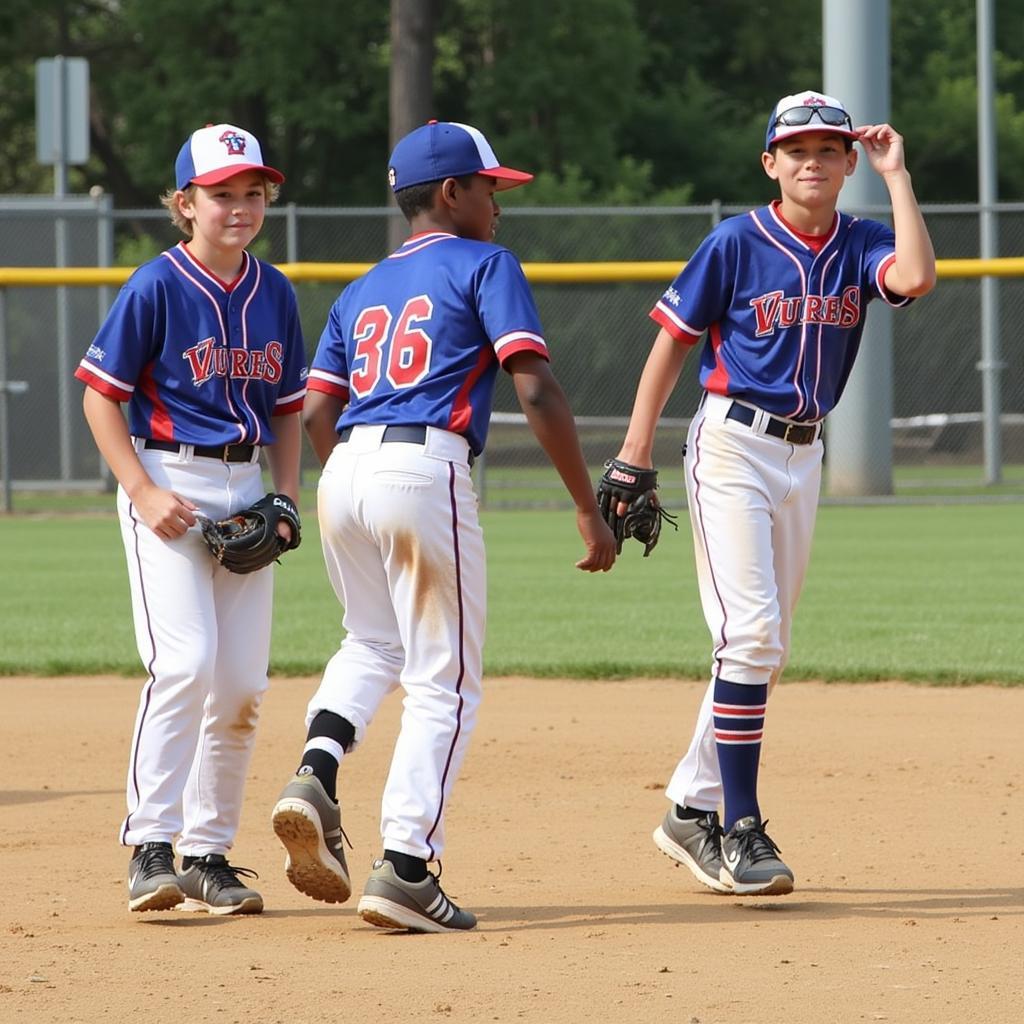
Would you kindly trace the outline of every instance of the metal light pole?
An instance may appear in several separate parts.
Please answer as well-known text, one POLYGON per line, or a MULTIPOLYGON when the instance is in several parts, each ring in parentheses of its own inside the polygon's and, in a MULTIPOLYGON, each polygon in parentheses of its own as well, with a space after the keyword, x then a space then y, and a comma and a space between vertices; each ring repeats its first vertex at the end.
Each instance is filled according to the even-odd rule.
MULTIPOLYGON (((995 115, 993 54, 994 48, 993 0, 977 0, 976 9, 978 152, 978 187, 980 210, 979 235, 981 259, 998 256, 998 229, 994 205, 997 201, 997 149, 995 115)), ((993 485, 1001 482, 1001 373, 1004 367, 1000 357, 999 316, 999 292, 997 279, 986 275, 981 280, 980 311, 981 353, 977 368, 982 375, 983 436, 986 484, 993 485)))
MULTIPOLYGON (((59 417, 59 451, 61 480, 71 479, 71 371, 70 364, 68 290, 64 285, 56 288, 57 390, 59 417)), ((57 56, 54 60, 56 71, 56 84, 54 100, 56 129, 55 138, 56 148, 54 166, 54 197, 59 200, 67 196, 67 72, 64 56, 57 56)), ((55 222, 55 266, 61 268, 68 267, 67 221, 58 213, 55 222)))
MULTIPOLYGON (((892 446, 893 370, 891 313, 882 302, 874 302, 867 319, 857 360, 842 398, 827 420, 828 488, 831 495, 883 495, 892 493, 892 446)), ((890 121, 890 0, 823 0, 823 63, 825 92, 844 101, 857 125, 890 121)), ((840 195, 840 206, 853 212, 888 203, 888 193, 879 177, 863 161, 840 195)))
MULTIPOLYGON (((36 111, 37 157, 40 162, 54 166, 55 232, 55 267, 62 268, 68 265, 67 223, 62 214, 62 201, 67 197, 67 169, 70 164, 82 164, 88 161, 88 63, 84 58, 51 58, 36 61, 36 111)), ((72 477, 71 388, 71 367, 69 334, 68 289, 62 285, 56 290, 57 385, 60 474, 62 481, 72 477)))

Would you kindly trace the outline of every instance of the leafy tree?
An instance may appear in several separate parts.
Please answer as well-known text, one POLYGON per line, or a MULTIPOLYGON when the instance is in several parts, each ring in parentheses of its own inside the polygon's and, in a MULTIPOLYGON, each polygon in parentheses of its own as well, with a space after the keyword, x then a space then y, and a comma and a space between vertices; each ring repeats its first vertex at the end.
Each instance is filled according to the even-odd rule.
POLYGON ((370 144, 380 153, 386 143, 387 103, 387 7, 382 4, 323 4, 310 0, 251 5, 232 0, 191 0, 187 3, 153 4, 146 0, 122 0, 120 28, 133 44, 104 78, 99 127, 114 145, 138 187, 135 197, 147 200, 166 183, 175 153, 190 131, 204 123, 227 121, 244 125, 260 136, 268 155, 288 174, 287 198, 296 202, 345 203, 379 200, 383 174, 371 175, 364 152, 370 144))
POLYGON ((120 206, 152 206, 157 195, 170 184, 174 156, 189 132, 202 124, 221 121, 239 122, 259 135, 268 155, 288 172, 287 198, 297 201, 337 204, 380 202, 387 142, 387 6, 375 3, 320 4, 317 0, 293 0, 252 5, 233 0, 173 0, 158 4, 143 0, 83 0, 79 2, 6 0, 0 20, 0 84, 4 85, 0 124, 5 142, 0 153, 4 190, 43 190, 49 171, 37 168, 30 145, 34 120, 34 62, 37 55, 83 56, 90 60, 93 160, 84 170, 71 170, 70 185, 81 190, 97 182, 116 195, 120 206))
MULTIPOLYGON (((793 0, 782 6, 758 0, 682 3, 672 0, 451 0, 439 5, 434 72, 436 117, 478 123, 493 138, 504 161, 541 172, 534 186, 508 198, 508 204, 626 204, 698 201, 752 202, 769 194, 757 159, 768 108, 777 95, 821 83, 821 1, 793 0)), ((6 192, 50 192, 53 172, 34 161, 34 63, 39 56, 83 56, 90 60, 92 155, 88 166, 70 169, 69 187, 81 193, 96 183, 114 194, 119 207, 150 207, 169 182, 173 156, 191 129, 223 119, 251 127, 287 175, 284 200, 310 205, 381 205, 388 143, 389 4, 373 0, 326 4, 311 0, 268 0, 256 6, 231 0, 6 0, 0 7, 0 187, 6 192)), ((916 190, 923 201, 972 201, 977 194, 974 0, 891 0, 892 121, 906 136, 916 190)), ((1007 201, 1024 196, 1024 5, 996 4, 999 190, 1007 201)))
POLYGON ((439 116, 480 124, 500 145, 500 159, 529 168, 543 168, 548 176, 545 186, 530 189, 526 202, 574 202, 643 201, 652 193, 650 170, 620 147, 624 125, 636 105, 644 42, 629 0, 565 0, 556 7, 538 0, 462 0, 448 6, 439 44, 438 78, 439 116))
MULTIPOLYGON (((37 58, 57 55, 84 56, 82 25, 103 16, 102 4, 61 2, 57 0, 6 0, 0 8, 0 190, 9 193, 47 193, 53 190, 53 173, 50 167, 41 165, 36 161, 35 130, 35 62, 37 58)), ((71 168, 69 183, 72 191, 79 187, 84 175, 71 168)), ((92 173, 102 168, 102 164, 94 159, 89 169, 92 173)))
MULTIPOLYGON (((977 120, 975 4, 972 0, 933 0, 923 5, 904 0, 894 0, 891 43, 892 65, 893 121, 905 136, 917 194, 922 201, 971 201, 977 198, 977 120)), ((1024 62, 1000 51, 995 54, 999 172, 998 192, 1005 201, 1024 197, 1024 114, 1020 108, 1024 95, 1024 62)), ((1014 5, 997 5, 996 40, 1024 40, 1024 13, 1014 5)))

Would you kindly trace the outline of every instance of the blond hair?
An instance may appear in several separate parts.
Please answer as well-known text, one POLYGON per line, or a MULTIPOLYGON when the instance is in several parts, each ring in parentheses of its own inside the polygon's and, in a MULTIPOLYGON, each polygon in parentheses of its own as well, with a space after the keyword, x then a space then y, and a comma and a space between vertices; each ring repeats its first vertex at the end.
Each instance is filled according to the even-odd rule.
MULTIPOLYGON (((192 222, 181 213, 178 196, 182 196, 189 202, 194 201, 196 185, 191 182, 184 190, 168 189, 160 197, 160 202, 168 211, 172 223, 188 238, 192 238, 193 234, 192 222)), ((265 175, 261 175, 264 187, 266 205, 270 206, 279 198, 280 190, 279 186, 268 179, 265 175)))

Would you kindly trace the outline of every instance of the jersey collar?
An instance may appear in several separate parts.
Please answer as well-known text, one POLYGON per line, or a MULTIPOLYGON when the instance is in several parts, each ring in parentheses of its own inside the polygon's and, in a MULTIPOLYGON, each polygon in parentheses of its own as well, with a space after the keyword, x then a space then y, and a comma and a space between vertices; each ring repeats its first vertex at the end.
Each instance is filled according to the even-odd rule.
POLYGON ((227 293, 232 292, 246 276, 250 268, 251 259, 247 251, 243 251, 243 259, 238 275, 230 282, 226 282, 200 261, 187 247, 186 242, 179 242, 175 249, 184 255, 186 260, 212 283, 220 289, 227 293))
POLYGON ((405 257, 418 252, 425 248, 444 240, 458 237, 450 232, 428 231, 418 233, 411 236, 392 254, 387 258, 392 259, 405 257))
POLYGON ((787 221, 781 213, 781 204, 780 200, 775 200, 766 208, 779 229, 804 247, 816 253, 822 251, 836 236, 841 218, 838 211, 834 211, 832 224, 827 234, 821 235, 812 235, 801 231, 787 221))

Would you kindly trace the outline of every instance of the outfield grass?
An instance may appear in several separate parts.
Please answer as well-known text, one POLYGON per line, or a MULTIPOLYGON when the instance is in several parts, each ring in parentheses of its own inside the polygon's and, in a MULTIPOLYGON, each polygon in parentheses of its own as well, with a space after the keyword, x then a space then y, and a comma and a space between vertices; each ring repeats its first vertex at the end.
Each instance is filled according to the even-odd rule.
MULTIPOLYGON (((1020 600, 1021 507, 1014 505, 831 507, 821 509, 811 568, 796 622, 789 678, 1024 683, 1024 606, 1020 600)), ((710 645, 700 610, 685 514, 678 533, 668 532, 650 559, 633 543, 610 574, 591 577, 572 568, 582 551, 571 512, 491 511, 483 514, 488 549, 490 606, 485 661, 487 674, 591 677, 664 676, 702 679, 708 670, 710 645)), ((0 597, 0 674, 141 673, 134 647, 126 571, 116 520, 110 512, 102 516, 17 516, 0 519, 0 557, 8 583, 0 597)), ((276 673, 318 673, 340 639, 340 613, 323 571, 311 500, 307 495, 304 543, 278 567, 271 669, 276 673)))
MULTIPOLYGON (((1024 498, 1024 465, 1008 464, 1003 467, 1001 483, 992 485, 985 484, 983 468, 975 466, 896 466, 893 472, 894 497, 916 501, 937 497, 953 497, 966 500, 1000 500, 1024 498)), ((568 506, 568 500, 564 487, 552 467, 546 465, 524 466, 496 466, 491 464, 482 485, 486 505, 493 508, 518 507, 568 506)), ((680 465, 666 465, 661 468, 660 481, 662 493, 671 505, 685 504, 683 473, 680 465)), ((827 471, 822 491, 825 505, 829 503, 827 471)), ((601 476, 602 468, 594 464, 590 473, 595 480, 601 476)), ((478 488, 482 483, 477 473, 478 488)))
MULTIPOLYGON (((1024 464, 1007 463, 1002 468, 1001 483, 985 485, 983 467, 974 465, 933 466, 895 466, 893 472, 894 498, 916 501, 945 497, 978 502, 1024 499, 1024 464)), ((490 508, 569 507, 569 498, 553 467, 548 464, 526 465, 497 465, 491 462, 482 481, 479 464, 475 472, 478 490, 482 489, 483 505, 490 508)), ((12 496, 13 511, 18 514, 50 514, 80 512, 98 513, 107 511, 112 505, 113 495, 93 492, 52 490, 30 491, 18 489, 12 496)), ((661 468, 660 481, 662 491, 670 505, 683 506, 685 499, 681 465, 666 465, 661 468)), ((311 494, 319 473, 308 466, 303 475, 311 494)), ((596 463, 589 467, 594 481, 600 478, 603 467, 596 463)), ((824 504, 828 504, 827 471, 822 491, 824 504)), ((538 448, 533 457, 543 459, 538 448)))

